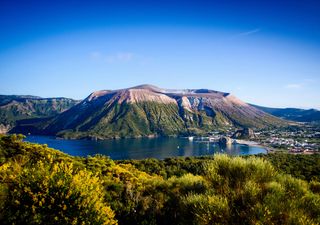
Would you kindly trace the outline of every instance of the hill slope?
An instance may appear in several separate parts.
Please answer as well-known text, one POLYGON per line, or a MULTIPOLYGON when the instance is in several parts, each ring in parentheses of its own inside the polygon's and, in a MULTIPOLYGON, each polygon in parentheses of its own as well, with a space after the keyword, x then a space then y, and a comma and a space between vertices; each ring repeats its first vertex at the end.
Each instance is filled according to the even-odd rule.
POLYGON ((72 99, 64 98, 42 98, 34 96, 20 95, 0 95, 0 133, 4 133, 6 132, 18 124, 20 120, 51 117, 56 115, 66 110, 75 105, 78 101, 72 99))
POLYGON ((313 122, 320 121, 320 111, 315 109, 307 109, 309 110, 294 108, 274 108, 264 107, 255 105, 251 105, 258 109, 275 116, 278 117, 288 120, 300 122, 313 122))
POLYGON ((160 135, 184 135, 199 134, 218 129, 226 129, 230 127, 252 127, 259 128, 267 126, 285 125, 284 121, 270 115, 247 104, 227 93, 220 92, 204 89, 169 90, 162 89, 149 85, 142 85, 136 87, 112 91, 108 90, 94 92, 81 102, 68 110, 56 116, 48 123, 43 124, 40 128, 44 133, 49 134, 62 136, 68 138, 101 138, 134 137, 160 135))

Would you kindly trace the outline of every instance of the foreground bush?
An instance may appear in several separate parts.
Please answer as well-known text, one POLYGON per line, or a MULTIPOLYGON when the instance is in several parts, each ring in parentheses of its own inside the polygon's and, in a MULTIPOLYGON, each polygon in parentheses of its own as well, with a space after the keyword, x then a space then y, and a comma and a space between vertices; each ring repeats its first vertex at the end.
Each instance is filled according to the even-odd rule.
POLYGON ((1 219, 3 224, 104 224, 108 225, 115 224, 114 213, 108 205, 104 201, 104 196, 103 187, 98 177, 85 170, 78 171, 74 171, 72 163, 62 163, 49 164, 39 161, 34 167, 28 168, 21 168, 19 164, 15 162, 10 162, 1 166, 1 177, 2 185, 6 184, 5 190, 7 194, 3 207, 1 210, 2 214, 1 219))
MULTIPOLYGON (((196 224, 210 224, 214 223, 225 224, 235 224, 240 222, 242 224, 320 224, 320 196, 310 190, 307 182, 278 173, 269 162, 253 157, 246 159, 239 157, 232 158, 225 155, 216 155, 215 159, 205 164, 205 177, 212 186, 205 194, 196 195, 192 194, 184 198, 183 202, 189 215, 189 220, 196 224)), ((311 186, 316 188, 314 182, 311 186)))

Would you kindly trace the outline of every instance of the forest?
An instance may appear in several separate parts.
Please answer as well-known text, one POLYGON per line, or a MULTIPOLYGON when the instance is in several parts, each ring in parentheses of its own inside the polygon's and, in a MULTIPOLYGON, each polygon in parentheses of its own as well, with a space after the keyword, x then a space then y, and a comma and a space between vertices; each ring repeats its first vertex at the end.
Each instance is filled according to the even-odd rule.
POLYGON ((178 225, 187 224, 201 225, 210 224, 320 224, 320 155, 304 155, 272 154, 241 157, 222 155, 186 158, 171 158, 163 160, 150 159, 113 161, 109 157, 100 155, 84 157, 73 157, 43 145, 23 142, 24 135, 1 135, 0 140, 0 224, 139 224, 158 225, 174 224, 178 225))

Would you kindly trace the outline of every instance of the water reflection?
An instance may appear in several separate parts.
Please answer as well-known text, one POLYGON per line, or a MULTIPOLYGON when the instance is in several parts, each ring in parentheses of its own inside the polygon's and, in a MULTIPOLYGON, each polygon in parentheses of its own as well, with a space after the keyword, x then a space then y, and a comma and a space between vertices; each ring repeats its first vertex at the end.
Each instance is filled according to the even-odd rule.
POLYGON ((183 156, 191 156, 212 155, 216 153, 224 153, 232 155, 242 155, 263 153, 267 152, 263 148, 237 144, 223 147, 217 144, 206 142, 189 141, 187 138, 150 138, 130 139, 108 140, 99 141, 85 140, 67 140, 55 139, 55 137, 43 136, 27 136, 26 141, 38 143, 42 144, 46 144, 50 147, 57 149, 74 156, 83 156, 99 154, 107 155, 114 159, 132 159, 155 158, 162 159, 170 157, 183 156))

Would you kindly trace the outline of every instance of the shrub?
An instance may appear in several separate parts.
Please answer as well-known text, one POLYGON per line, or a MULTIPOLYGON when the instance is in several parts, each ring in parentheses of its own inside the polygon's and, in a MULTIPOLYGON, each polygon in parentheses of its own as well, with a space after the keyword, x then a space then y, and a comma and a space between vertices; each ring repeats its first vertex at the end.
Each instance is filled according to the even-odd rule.
POLYGON ((1 166, 7 172, 7 176, 2 175, 3 182, 8 184, 8 193, 3 210, 2 224, 98 224, 102 224, 109 225, 117 223, 114 217, 114 213, 108 205, 104 201, 103 187, 98 177, 85 170, 74 171, 72 163, 62 163, 46 164, 40 161, 33 167, 29 168, 20 168, 14 162, 5 164, 1 166))
POLYGON ((185 224, 203 225, 212 224, 228 224, 229 214, 230 213, 229 209, 228 200, 224 197, 215 195, 191 194, 182 199, 182 203, 186 214, 185 218, 180 218, 185 221, 185 224))

